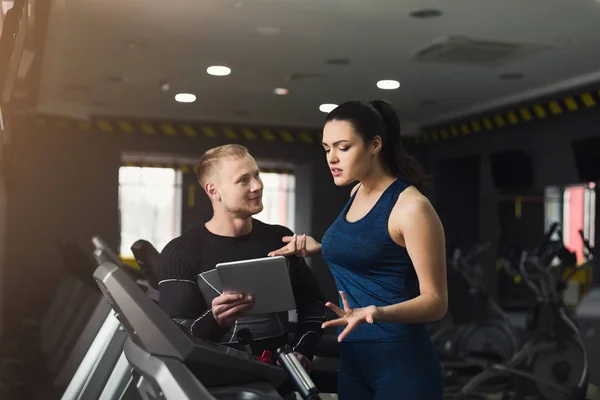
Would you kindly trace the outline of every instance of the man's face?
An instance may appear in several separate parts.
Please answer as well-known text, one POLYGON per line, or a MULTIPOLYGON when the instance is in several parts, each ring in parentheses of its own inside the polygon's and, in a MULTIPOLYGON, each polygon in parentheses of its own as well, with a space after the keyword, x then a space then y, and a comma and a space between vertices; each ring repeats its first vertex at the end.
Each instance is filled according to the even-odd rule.
POLYGON ((234 215, 239 218, 246 218, 259 213, 263 210, 262 196, 263 184, 260 178, 260 171, 255 161, 252 157, 244 156, 239 157, 230 157, 220 160, 215 172, 215 182, 216 189, 220 197, 220 202, 227 212, 234 215))

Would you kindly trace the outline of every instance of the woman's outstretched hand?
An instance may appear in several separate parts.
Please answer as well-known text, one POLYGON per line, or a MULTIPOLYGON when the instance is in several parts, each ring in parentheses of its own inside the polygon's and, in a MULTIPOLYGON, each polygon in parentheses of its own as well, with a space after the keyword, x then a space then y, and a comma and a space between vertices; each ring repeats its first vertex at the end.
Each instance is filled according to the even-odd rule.
POLYGON ((270 252, 267 256, 285 256, 294 255, 302 257, 311 256, 321 251, 321 244, 311 237, 305 234, 299 235, 294 234, 293 236, 284 236, 282 239, 283 242, 288 244, 277 250, 270 252))
POLYGON ((326 328, 332 326, 340 326, 347 325, 345 329, 340 334, 338 337, 338 342, 341 342, 346 335, 347 335, 358 326, 364 323, 368 323, 370 324, 374 323, 380 311, 376 306, 370 306, 362 308, 351 309, 343 291, 340 291, 341 298, 343 303, 344 310, 342 310, 333 303, 327 302, 326 306, 336 313, 340 318, 328 321, 322 324, 322 328, 326 328))

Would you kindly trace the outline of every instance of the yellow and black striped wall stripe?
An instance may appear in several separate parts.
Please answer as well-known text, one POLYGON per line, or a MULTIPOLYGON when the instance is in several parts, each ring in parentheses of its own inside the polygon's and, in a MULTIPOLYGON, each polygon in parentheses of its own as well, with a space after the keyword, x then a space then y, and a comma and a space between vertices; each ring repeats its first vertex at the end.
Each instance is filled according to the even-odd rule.
POLYGON ((253 142, 265 142, 274 143, 279 142, 291 144, 320 144, 322 135, 320 130, 313 129, 231 125, 219 124, 208 124, 196 122, 186 122, 117 118, 92 118, 89 122, 53 116, 35 116, 34 125, 37 129, 56 129, 60 130, 97 131, 105 133, 118 133, 132 135, 158 136, 160 135, 174 138, 178 137, 192 139, 217 140, 227 140, 253 142))
MULTIPOLYGON (((197 171, 196 165, 183 164, 167 163, 152 163, 140 161, 140 162, 125 161, 120 166, 129 167, 152 168, 167 168, 174 169, 180 171, 184 174, 189 174, 191 173, 195 175, 197 171)), ((261 173, 293 174, 295 172, 291 169, 287 168, 261 168, 261 173)))
POLYGON ((543 101, 533 102, 527 105, 521 105, 490 112, 476 117, 466 118, 449 123, 424 129, 422 134, 406 139, 413 145, 418 146, 429 145, 470 135, 499 130, 536 121, 544 120, 595 107, 600 104, 600 89, 585 90, 576 94, 566 95, 543 101))

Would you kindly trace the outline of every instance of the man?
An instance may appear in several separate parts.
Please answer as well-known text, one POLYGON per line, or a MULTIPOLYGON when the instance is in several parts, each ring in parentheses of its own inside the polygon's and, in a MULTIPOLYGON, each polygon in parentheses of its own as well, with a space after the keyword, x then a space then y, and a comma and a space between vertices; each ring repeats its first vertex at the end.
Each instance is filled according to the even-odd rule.
MULTIPOLYGON (((279 347, 288 343, 288 312, 264 315, 244 316, 251 308, 253 304, 252 294, 222 293, 215 268, 217 263, 265 257, 272 251, 281 247, 282 237, 292 235, 291 231, 283 226, 266 224, 252 217, 263 210, 262 197, 263 186, 257 164, 245 147, 238 145, 226 145, 208 150, 200 159, 197 168, 198 181, 210 199, 213 209, 213 217, 206 223, 185 233, 168 244, 162 252, 158 271, 160 299, 159 305, 188 334, 208 340, 234 345, 238 342, 237 334, 241 329, 249 328, 253 335, 255 355, 260 355, 264 349, 274 351, 279 347)), ((314 349, 322 334, 321 324, 326 320, 325 298, 313 273, 300 256, 289 257, 290 275, 298 313, 296 333, 291 345, 302 365, 309 371, 314 349)))

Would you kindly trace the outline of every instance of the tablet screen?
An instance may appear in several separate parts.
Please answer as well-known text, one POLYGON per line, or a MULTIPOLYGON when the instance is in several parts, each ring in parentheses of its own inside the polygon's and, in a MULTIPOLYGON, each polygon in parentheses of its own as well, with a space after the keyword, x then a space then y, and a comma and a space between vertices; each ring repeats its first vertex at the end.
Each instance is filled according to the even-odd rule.
POLYGON ((281 257, 269 257, 217 264, 216 268, 223 291, 248 293, 253 295, 255 300, 253 308, 246 315, 253 315, 287 311, 297 308, 293 294, 287 258, 281 257))

